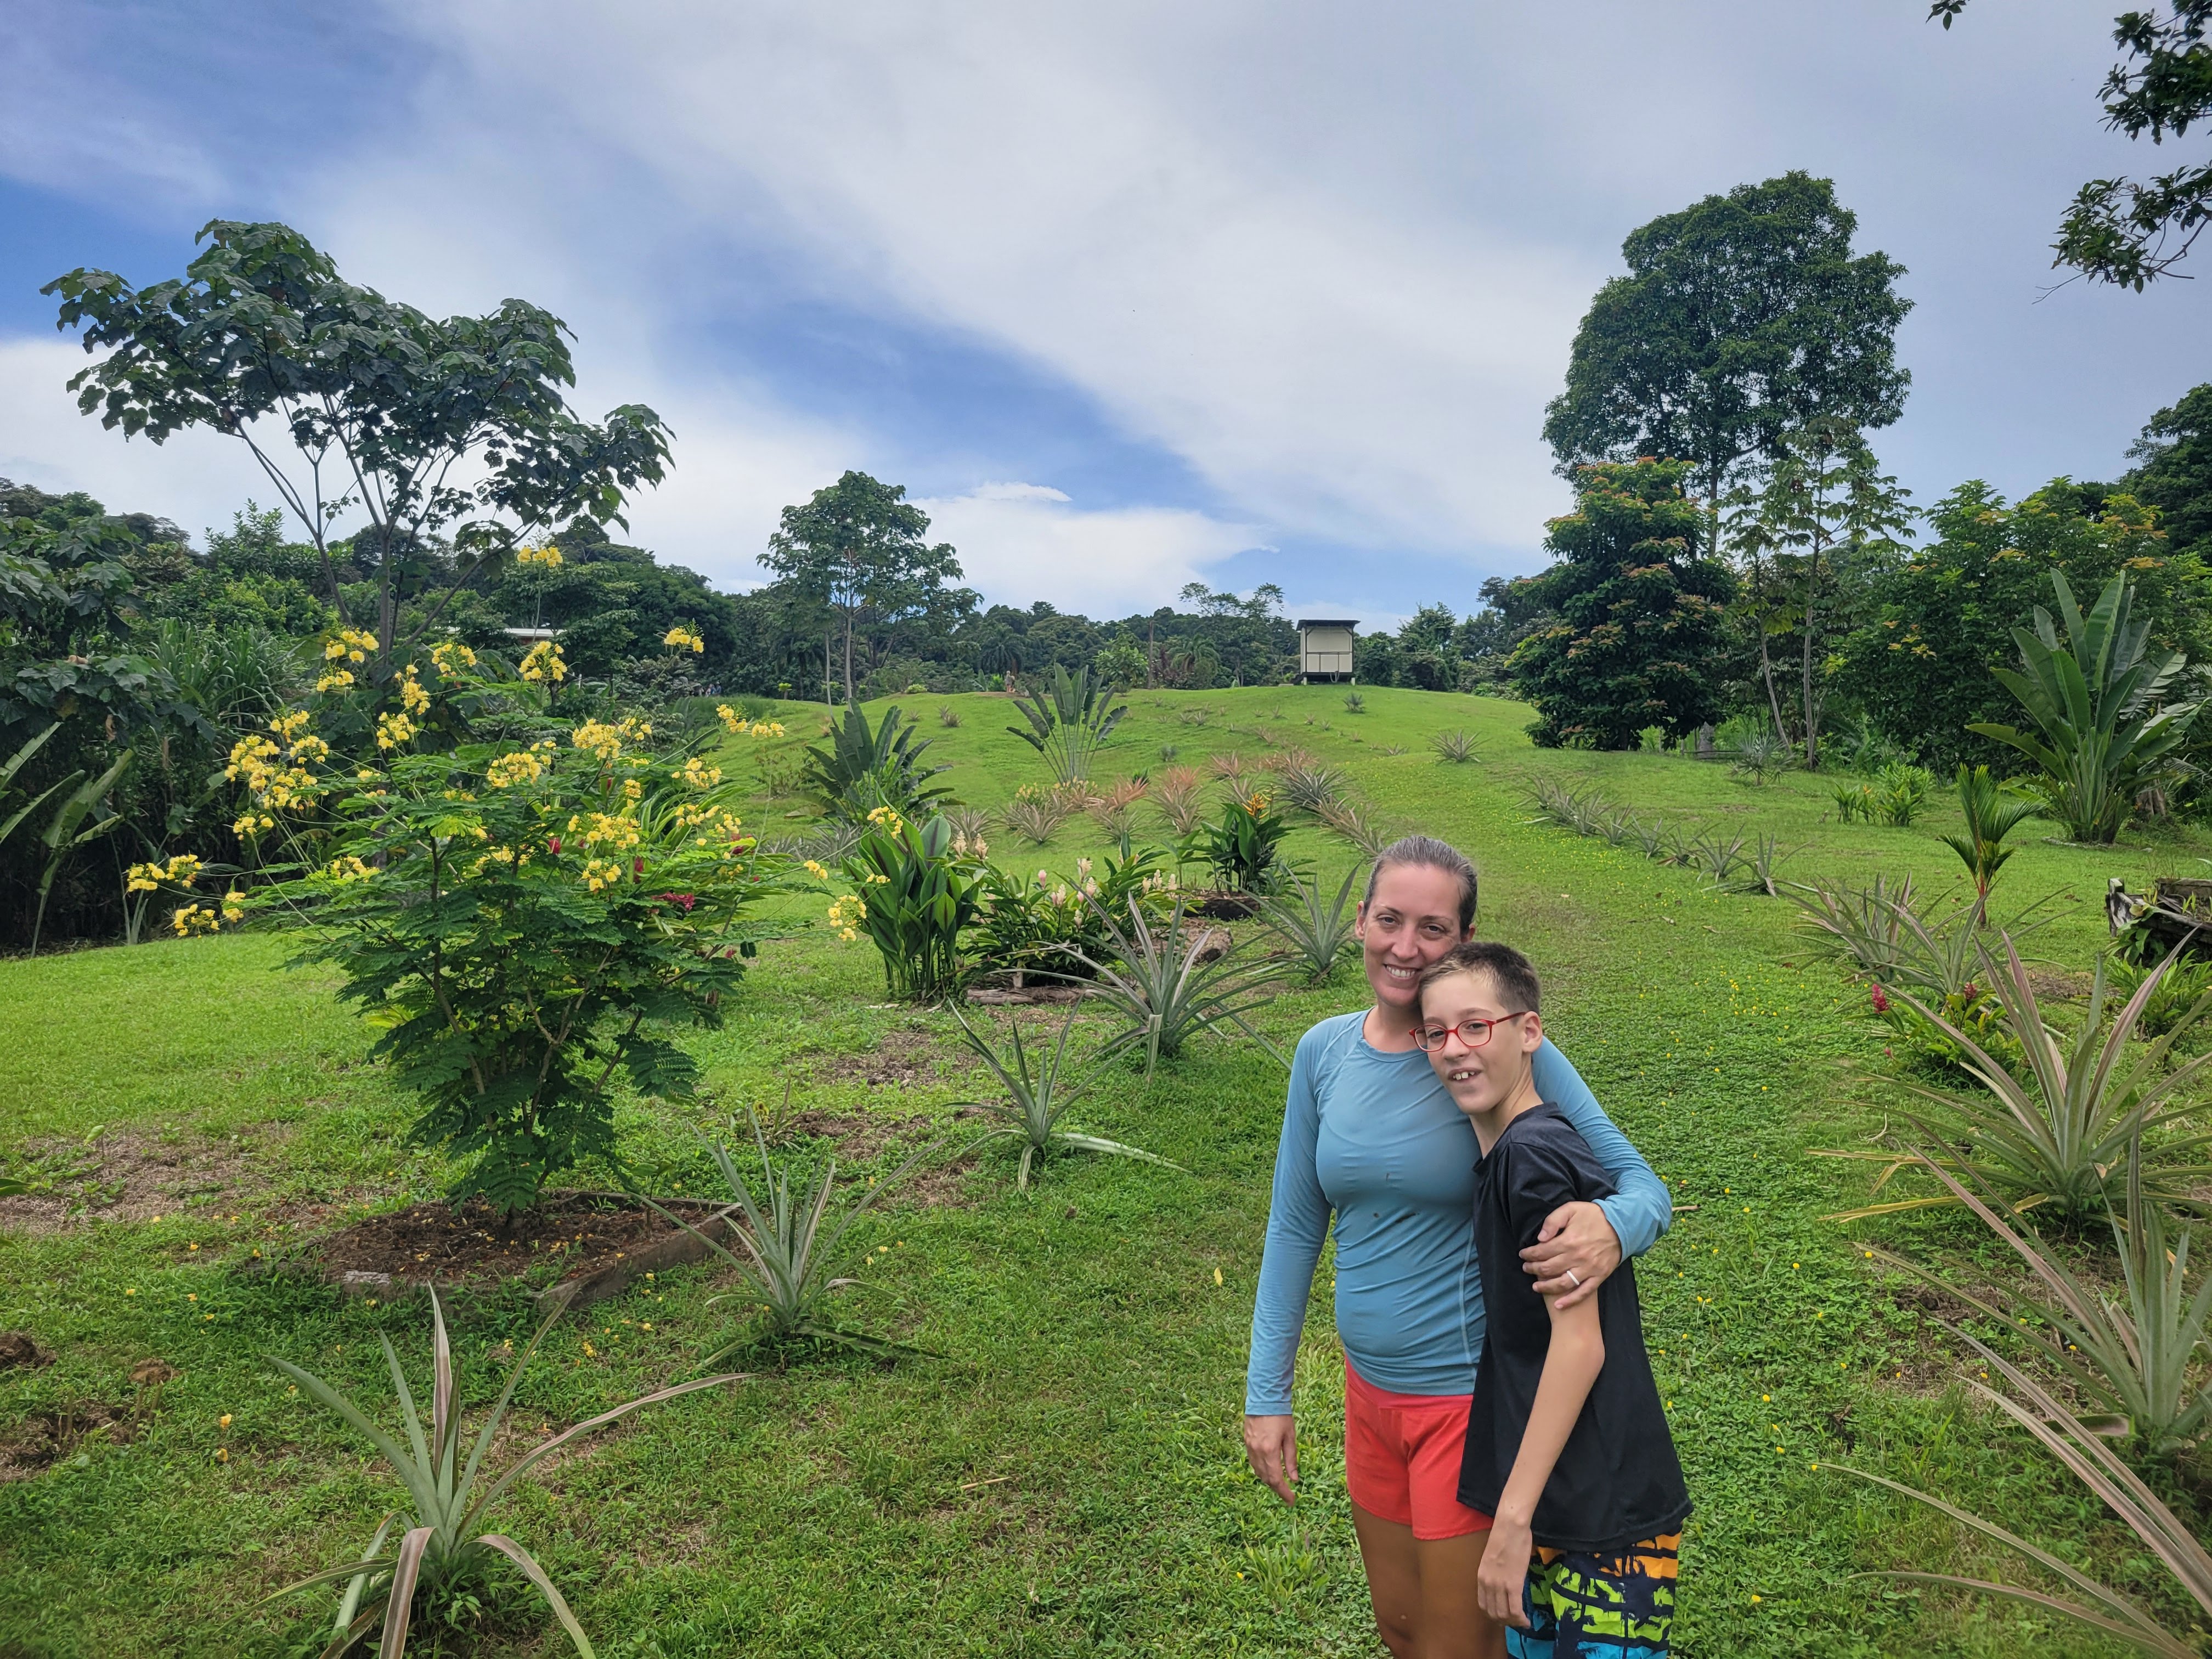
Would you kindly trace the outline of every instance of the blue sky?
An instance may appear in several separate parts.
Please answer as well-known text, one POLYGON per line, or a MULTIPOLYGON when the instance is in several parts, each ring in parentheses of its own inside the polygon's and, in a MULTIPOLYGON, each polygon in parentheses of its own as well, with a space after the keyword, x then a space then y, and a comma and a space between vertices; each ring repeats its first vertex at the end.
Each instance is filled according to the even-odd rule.
POLYGON ((1288 0, 1074 5, 469 0, 351 5, 15 0, 0 23, 13 70, 0 140, 0 473, 204 525, 222 523, 256 484, 236 447, 211 438, 128 444, 74 414, 59 385, 76 363, 37 288, 81 263, 149 282, 180 270, 206 218, 282 217, 330 249, 348 275, 434 311, 483 310, 511 293, 553 307, 576 328, 583 410, 647 401, 677 428, 677 472, 633 514, 638 539, 732 587, 748 584, 776 510, 854 465, 908 485, 988 598, 1118 613, 1168 602, 1186 580, 1284 586, 1294 608, 1385 621, 1437 599, 1466 611, 1484 576, 1538 568, 1543 520, 1567 502, 1537 434, 1581 313, 1634 226, 1710 192, 1799 167, 1835 179, 1861 237, 1906 265, 1908 414, 1876 447, 1923 504, 1971 476, 2015 495, 2057 473, 2109 477, 2148 415, 2211 374, 2209 296, 2182 283, 2141 296, 2053 282, 2046 245, 2080 180, 2181 160, 2103 132, 2093 94, 2112 55, 2097 6, 1980 0, 1948 34, 1924 22, 1925 3, 1366 7, 1288 0))

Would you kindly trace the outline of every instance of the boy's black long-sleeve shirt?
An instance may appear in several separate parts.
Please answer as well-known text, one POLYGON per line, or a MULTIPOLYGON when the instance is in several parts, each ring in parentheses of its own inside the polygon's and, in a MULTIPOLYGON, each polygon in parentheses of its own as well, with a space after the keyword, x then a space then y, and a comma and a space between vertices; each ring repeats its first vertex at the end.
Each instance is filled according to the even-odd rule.
MULTIPOLYGON (((1586 1143, 1559 1110, 1547 1103, 1510 1121, 1477 1166, 1474 1221, 1488 1332, 1475 1382, 1458 1496, 1462 1504, 1494 1515, 1521 1447, 1551 1341, 1550 1313, 1520 1260, 1519 1250, 1534 1243, 1546 1218, 1562 1203, 1609 1197, 1615 1188, 1586 1143)), ((1678 1529, 1692 1506, 1644 1346, 1632 1264, 1626 1259, 1596 1291, 1605 1361, 1534 1510, 1531 1533, 1537 1545, 1602 1555, 1678 1529)))

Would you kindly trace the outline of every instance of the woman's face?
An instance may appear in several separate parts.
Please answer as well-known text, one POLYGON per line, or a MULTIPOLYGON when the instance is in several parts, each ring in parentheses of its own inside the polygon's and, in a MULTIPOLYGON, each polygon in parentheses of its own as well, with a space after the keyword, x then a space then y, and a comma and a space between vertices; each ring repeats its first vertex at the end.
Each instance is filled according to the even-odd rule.
POLYGON ((1365 971, 1379 1006, 1406 1014, 1410 1026, 1420 972, 1459 944, 1466 935, 1459 922, 1460 883, 1450 872, 1426 866, 1392 865, 1383 869, 1371 900, 1360 907, 1357 933, 1361 943, 1365 971))

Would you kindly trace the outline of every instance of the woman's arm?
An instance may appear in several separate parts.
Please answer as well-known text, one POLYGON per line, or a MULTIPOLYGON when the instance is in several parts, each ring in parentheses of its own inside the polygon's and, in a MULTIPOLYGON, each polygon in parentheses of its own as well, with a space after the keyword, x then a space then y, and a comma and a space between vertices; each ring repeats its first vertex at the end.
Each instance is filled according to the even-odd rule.
POLYGON ((1316 1161, 1319 1116, 1313 1068, 1322 1042, 1316 1032, 1300 1042, 1292 1066, 1273 1181, 1270 1212, 1256 1290, 1249 1365, 1246 1413, 1254 1417, 1290 1414, 1292 1377, 1316 1267, 1328 1226, 1332 1208, 1319 1182, 1316 1161))
POLYGON ((1547 1041, 1536 1051, 1533 1065, 1539 1095, 1564 1112, 1614 1182, 1616 1194, 1597 1202, 1625 1256, 1640 1255, 1661 1237, 1671 1225, 1672 1203, 1668 1190, 1634 1146, 1606 1115, 1588 1086, 1556 1046, 1547 1041))

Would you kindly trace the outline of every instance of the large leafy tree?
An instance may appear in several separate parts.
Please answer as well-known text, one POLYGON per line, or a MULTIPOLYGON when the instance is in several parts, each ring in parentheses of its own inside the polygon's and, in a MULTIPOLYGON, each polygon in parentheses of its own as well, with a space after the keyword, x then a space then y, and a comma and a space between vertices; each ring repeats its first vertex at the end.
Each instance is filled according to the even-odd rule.
POLYGON ((2008 751, 1968 728, 2014 718, 2018 706, 1996 672, 2017 660, 2016 631, 2052 595, 2052 573, 2063 574, 2075 592, 2100 592, 2122 571, 2130 578, 2130 608, 2153 647, 2203 661, 2212 656, 2212 574, 2194 550, 2170 549, 2154 514, 2126 494, 2112 494, 2086 513, 2081 487, 2063 477, 2014 504, 1981 481, 1969 481, 1937 503, 1929 514, 1934 540, 1876 576, 1863 622, 1838 645, 1837 691, 1863 709, 1875 729, 1946 772, 1960 763, 2013 765, 2008 751))
POLYGON ((864 621, 888 623, 923 613, 943 603, 962 572, 951 544, 927 543, 929 517, 905 498, 904 486, 886 484, 861 471, 848 471, 836 483, 817 491, 806 503, 787 507, 762 562, 781 578, 834 610, 842 635, 844 694, 848 704, 854 696, 854 654, 855 635, 864 621))
POLYGON ((1724 611, 1734 585, 1726 567, 1702 555, 1706 514, 1682 491, 1686 465, 1680 461, 1591 465, 1582 469, 1577 512, 1551 522, 1545 544, 1558 562, 1513 586, 1518 605, 1552 613, 1554 620, 1517 646, 1508 665, 1516 690, 1540 711, 1529 732, 1539 745, 1630 749, 1643 728, 1656 726, 1677 737, 1717 716, 1726 642, 1724 611))
POLYGON ((2212 538, 2212 383, 2194 387, 2171 407, 2157 410, 2128 453, 2138 465, 2122 482, 2122 488, 2142 501, 2159 508, 2160 522, 2174 550, 2197 547, 2212 538))
MULTIPOLYGON (((2070 266, 2091 279, 2140 290, 2180 264, 2212 217, 2212 165, 2197 162, 2140 182, 2121 178, 2090 179, 2080 187, 2061 224, 2053 264, 2070 266)), ((2107 126, 2137 139, 2148 134, 2154 144, 2181 138, 2212 114, 2212 46, 2205 38, 2212 20, 2212 0, 2177 0, 2169 10, 2126 11, 2115 19, 2113 38, 2127 56, 2110 70, 2100 90, 2107 126)), ((1949 29, 1968 0, 1933 0, 1929 15, 1949 29)))
POLYGON ((1869 447, 1848 425, 1820 421, 1786 438, 1782 454, 1767 465, 1761 487, 1734 493, 1727 536, 1742 575, 1737 605, 1756 641, 1760 678, 1780 737, 1800 747, 1808 769, 1820 763, 1820 736, 1832 675, 1832 644, 1857 623, 1873 577, 1900 558, 1912 516, 1893 477, 1882 473, 1869 447), (1777 680, 1774 643, 1794 633, 1797 663, 1782 677, 1796 682, 1787 699, 1777 680))
POLYGON ((361 625, 342 589, 331 533, 350 514, 368 521, 352 538, 352 558, 372 567, 380 674, 393 673, 404 587, 433 538, 449 542, 457 554, 440 598, 414 611, 414 635, 436 624, 454 592, 503 563, 522 540, 580 520, 619 522, 627 493, 664 476, 668 432, 650 408, 625 404, 596 426, 576 418, 565 398, 574 380, 565 324, 543 308, 511 299, 487 316, 437 319, 339 277, 333 260, 288 226, 216 220, 199 233, 207 246, 179 276, 137 289, 115 273, 80 267, 45 287, 61 299, 58 327, 79 329, 86 351, 106 354, 70 381, 85 413, 99 412, 105 427, 161 442, 178 431, 202 427, 243 442, 318 551, 330 598, 348 626, 361 625))
POLYGON ((1544 432, 1564 477, 1589 462, 1660 456, 1686 461, 1690 488, 1715 509, 1745 462, 1781 454, 1785 434, 1818 418, 1862 430, 1886 426, 1899 417, 1911 376, 1895 362, 1894 332, 1912 303, 1894 291, 1904 269, 1880 252, 1852 253, 1856 216, 1837 202, 1832 182, 1795 171, 1659 217, 1631 234, 1622 246, 1629 274, 1608 281, 1597 294, 1573 342, 1565 391, 1547 407, 1544 432))

